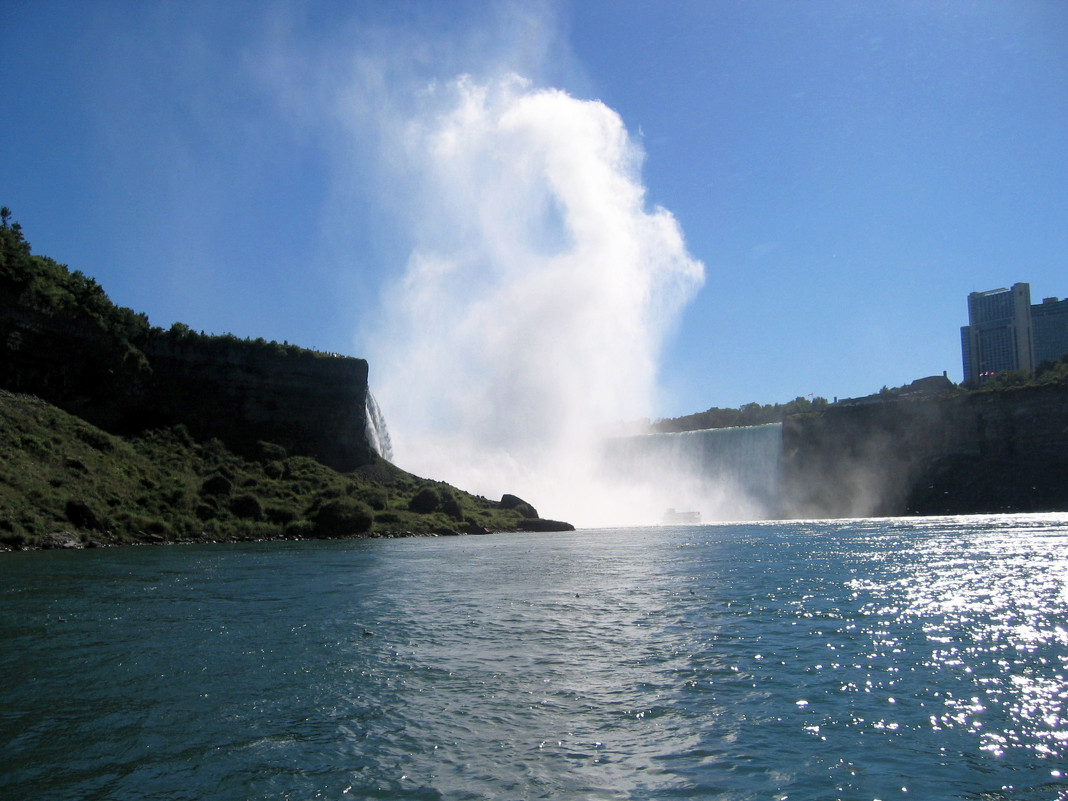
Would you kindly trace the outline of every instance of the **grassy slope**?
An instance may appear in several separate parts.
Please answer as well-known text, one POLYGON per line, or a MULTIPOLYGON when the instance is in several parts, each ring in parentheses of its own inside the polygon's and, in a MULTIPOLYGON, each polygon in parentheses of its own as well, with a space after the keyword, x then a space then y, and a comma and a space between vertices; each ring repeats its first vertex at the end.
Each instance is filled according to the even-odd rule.
POLYGON ((65 539, 83 544, 329 537, 443 533, 470 530, 513 530, 524 526, 523 508, 503 510, 499 504, 461 492, 440 483, 418 478, 384 462, 347 474, 338 473, 307 457, 289 457, 277 446, 263 445, 261 458, 252 461, 235 455, 219 442, 195 443, 181 427, 127 439, 108 434, 41 400, 0 390, 0 548, 37 547, 65 539), (422 490, 422 500, 438 508, 422 513, 411 511, 408 504, 422 490))

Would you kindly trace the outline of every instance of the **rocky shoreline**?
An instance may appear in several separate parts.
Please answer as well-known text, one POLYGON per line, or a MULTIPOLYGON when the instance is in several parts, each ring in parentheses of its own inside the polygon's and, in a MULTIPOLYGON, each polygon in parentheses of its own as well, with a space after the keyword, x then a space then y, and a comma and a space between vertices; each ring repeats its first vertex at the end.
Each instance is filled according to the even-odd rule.
POLYGON ((560 521, 539 519, 519 528, 493 530, 477 525, 470 525, 459 528, 421 531, 403 530, 392 531, 388 530, 326 538, 311 538, 285 537, 245 539, 223 539, 193 538, 182 540, 168 540, 160 536, 146 533, 143 538, 133 541, 112 541, 90 537, 84 537, 76 531, 66 530, 51 532, 41 537, 33 544, 25 547, 15 548, 0 543, 0 553, 33 550, 81 550, 116 547, 219 544, 340 540, 395 539, 477 536, 483 536, 499 534, 568 532, 576 530, 572 524, 560 521))

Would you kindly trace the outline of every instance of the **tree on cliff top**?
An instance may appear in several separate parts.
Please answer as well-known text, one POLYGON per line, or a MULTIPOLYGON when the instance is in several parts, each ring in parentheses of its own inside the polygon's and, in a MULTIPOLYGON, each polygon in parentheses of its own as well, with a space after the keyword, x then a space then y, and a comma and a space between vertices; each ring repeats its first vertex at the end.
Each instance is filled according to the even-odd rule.
POLYGON ((15 284, 21 276, 28 275, 31 256, 29 244, 24 237, 19 223, 10 223, 11 213, 10 208, 6 207, 0 207, 0 282, 15 284))
POLYGON ((144 358, 141 350, 151 337, 161 337, 195 344, 222 352, 235 345, 269 351, 277 357, 325 357, 325 355, 294 345, 238 338, 232 334, 214 335, 195 332, 183 323, 175 323, 168 332, 150 326, 147 315, 114 304, 95 279, 46 257, 33 254, 19 223, 11 221, 11 209, 5 206, 0 209, 0 289, 0 300, 71 318, 81 318, 118 341, 120 354, 134 354, 138 362, 144 358))
POLYGON ((33 254, 18 222, 11 222, 11 210, 3 206, 0 210, 0 281, 9 299, 38 309, 84 319, 117 339, 128 349, 138 349, 151 333, 147 316, 114 304, 95 280, 77 270, 72 271, 50 258, 33 254))
POLYGON ((651 426, 654 431, 666 433, 717 428, 752 426, 781 422, 787 417, 795 415, 821 411, 829 405, 827 399, 822 397, 808 398, 799 396, 786 404, 771 404, 747 403, 737 409, 713 407, 703 412, 676 418, 660 419, 651 426))

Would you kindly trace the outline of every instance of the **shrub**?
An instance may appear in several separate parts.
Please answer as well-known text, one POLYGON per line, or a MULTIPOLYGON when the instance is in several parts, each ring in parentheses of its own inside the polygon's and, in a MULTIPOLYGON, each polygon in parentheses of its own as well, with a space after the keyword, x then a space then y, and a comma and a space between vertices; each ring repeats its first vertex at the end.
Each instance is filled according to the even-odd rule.
POLYGON ((370 529, 374 519, 372 511, 366 504, 351 498, 340 498, 329 501, 321 506, 315 516, 316 534, 325 537, 346 536, 365 532, 370 529))
POLYGON ((171 508, 178 508, 185 505, 186 497, 186 491, 184 487, 175 487, 162 494, 163 500, 166 505, 171 508))
POLYGON ((41 455, 51 455, 52 448, 51 443, 39 436, 31 434, 21 434, 16 441, 16 447, 22 450, 41 455))
POLYGON ((359 499, 368 504, 374 511, 381 511, 386 509, 388 504, 388 494, 384 489, 376 488, 366 488, 359 491, 358 495, 359 499))
POLYGON ((278 535, 279 531, 277 526, 266 522, 242 519, 226 526, 224 530, 227 537, 242 541, 259 541, 275 539, 278 535))
POLYGON ((267 520, 274 523, 281 524, 287 524, 297 518, 297 512, 290 508, 270 505, 264 508, 264 514, 267 520))
POLYGON ((205 495, 229 495, 232 490, 232 482, 224 476, 216 474, 204 481, 201 487, 201 493, 205 495))
POLYGON ((257 443, 257 447, 259 458, 264 463, 275 461, 284 461, 288 455, 286 449, 282 446, 275 443, 260 440, 257 443))
POLYGON ((452 495, 445 498, 441 506, 442 511, 451 518, 455 520, 463 520, 464 516, 463 511, 460 505, 452 495))
POLYGON ((27 545, 29 541, 25 534, 20 531, 12 533, 0 532, 0 543, 13 550, 20 550, 27 545))
POLYGON ((176 537, 180 539, 198 539, 202 537, 203 533, 203 524, 188 515, 180 515, 171 519, 172 524, 176 537))
POLYGON ((78 438, 95 449, 102 452, 110 452, 114 450, 114 444, 110 436, 98 429, 86 427, 79 427, 75 433, 78 438))
POLYGON ((98 517, 93 510, 85 501, 76 499, 70 499, 66 502, 65 509, 65 515, 70 523, 79 528, 98 530, 103 528, 98 517))
POLYGON ((442 502, 439 494, 435 488, 431 487, 424 487, 415 494, 409 502, 408 507, 410 511, 422 514, 428 514, 437 510, 442 502))
POLYGON ((262 520, 264 516, 263 508, 259 498, 252 494, 246 493, 235 497, 231 502, 230 508, 234 515, 240 518, 257 521, 262 520))
POLYGON ((186 448, 195 448, 196 442, 190 433, 187 427, 184 423, 180 423, 170 428, 170 431, 175 441, 180 445, 186 448))

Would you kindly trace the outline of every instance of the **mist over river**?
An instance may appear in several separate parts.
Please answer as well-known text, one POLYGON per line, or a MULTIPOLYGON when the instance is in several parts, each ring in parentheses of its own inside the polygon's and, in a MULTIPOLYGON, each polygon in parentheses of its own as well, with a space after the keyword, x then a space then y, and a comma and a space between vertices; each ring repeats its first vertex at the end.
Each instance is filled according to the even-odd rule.
POLYGON ((1068 799, 1068 514, 660 527, 425 539, 114 548, 76 552, 26 552, 0 555, 0 797, 7 799, 791 799, 1068 799))

